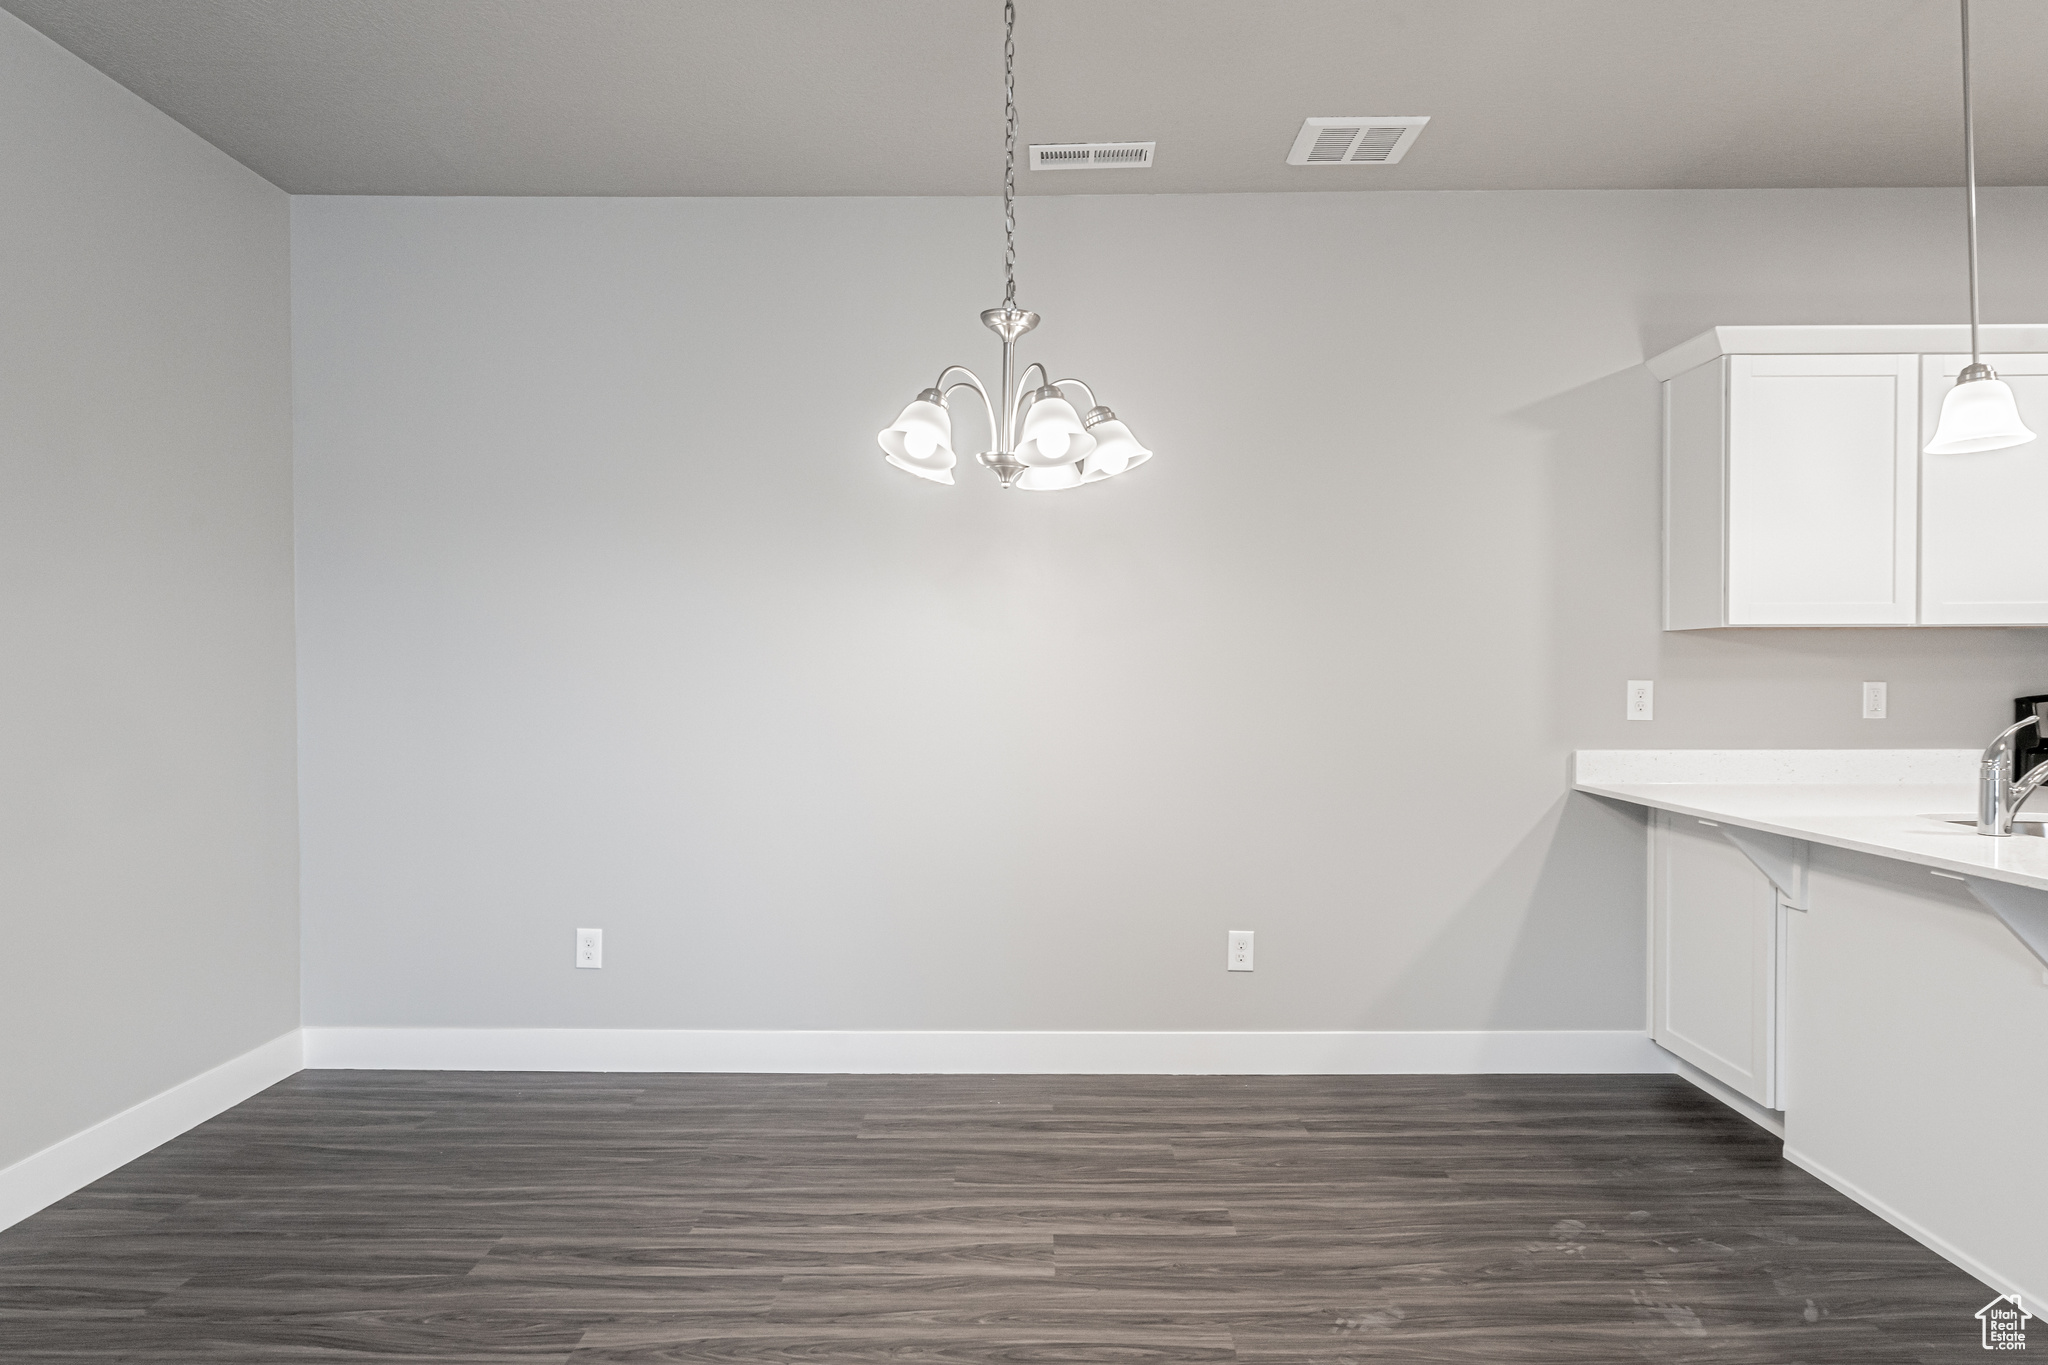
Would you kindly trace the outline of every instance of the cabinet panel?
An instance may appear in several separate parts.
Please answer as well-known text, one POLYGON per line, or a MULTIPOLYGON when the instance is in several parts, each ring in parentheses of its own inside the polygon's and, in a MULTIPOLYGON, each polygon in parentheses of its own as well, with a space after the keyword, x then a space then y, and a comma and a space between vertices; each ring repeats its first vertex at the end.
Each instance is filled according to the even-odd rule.
MULTIPOLYGON (((2008 449, 1968 455, 1922 455, 1921 462, 1920 620, 1924 624, 2048 624, 2048 557, 2012 511, 2048 506, 2048 355, 1985 356, 2014 393, 2024 422, 2043 439, 2008 449)), ((1932 437, 1944 395, 1952 388, 1968 356, 1925 356, 1922 367, 1922 442, 1932 437)))
POLYGON ((1911 624, 1917 612, 1916 531, 1919 357, 1898 355, 1795 355, 1730 357, 1727 484, 1728 625, 1790 625, 1911 624))
POLYGON ((2048 1144, 2048 991, 2040 964, 1994 916, 1977 906, 1959 884, 1910 865, 1816 846, 1810 876, 1810 913, 1791 915, 1785 1066, 1797 1100, 1786 1108, 1786 1155, 2005 1289, 2021 1291, 2035 1307, 2048 1300, 2048 1184, 2040 1178, 2048 1144))
POLYGON ((1775 887, 1715 827, 1690 817, 1658 812, 1653 825, 1652 904, 1652 1036, 1656 1042, 1757 1102, 1775 1108, 1777 912, 1775 887))

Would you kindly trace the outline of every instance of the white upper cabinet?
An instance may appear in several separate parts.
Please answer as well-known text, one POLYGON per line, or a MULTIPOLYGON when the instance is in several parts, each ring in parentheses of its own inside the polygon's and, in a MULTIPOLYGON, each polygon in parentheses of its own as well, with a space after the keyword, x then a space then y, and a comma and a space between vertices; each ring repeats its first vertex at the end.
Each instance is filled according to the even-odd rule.
POLYGON ((1967 327, 1722 327, 1654 359, 1649 366, 1665 384, 1665 628, 2048 624, 2048 558, 2007 532, 2005 510, 2048 496, 2048 327, 1990 326, 1984 334, 2009 353, 1986 356, 2015 390, 2022 413, 2044 440, 1984 456, 1925 456, 1921 452, 1962 363, 1967 327))
MULTIPOLYGON (((1985 359, 2013 391, 2023 420, 2041 438, 2025 445, 1971 455, 1923 455, 1920 464, 1922 569, 1919 618, 1922 624, 1973 625, 2041 624, 2048 621, 2048 556, 2040 542, 2020 529, 2027 519, 2009 516, 2011 510, 2048 506, 2048 354, 1986 355, 1985 359)), ((1922 443, 1931 439, 1943 396, 1970 358, 1963 354, 1922 357, 1922 443)))

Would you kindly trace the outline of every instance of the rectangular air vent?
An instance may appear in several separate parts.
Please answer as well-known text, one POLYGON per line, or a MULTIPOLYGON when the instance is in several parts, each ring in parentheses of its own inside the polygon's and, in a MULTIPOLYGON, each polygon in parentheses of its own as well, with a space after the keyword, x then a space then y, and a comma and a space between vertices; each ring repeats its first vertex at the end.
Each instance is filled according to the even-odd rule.
POLYGON ((1127 142, 1121 143, 1069 144, 1031 144, 1029 165, 1032 170, 1127 169, 1150 168, 1153 162, 1155 142, 1127 142))
POLYGON ((1289 165, 1389 165, 1400 161, 1429 120, 1427 116, 1385 116, 1344 118, 1316 117, 1306 119, 1287 159, 1289 165))

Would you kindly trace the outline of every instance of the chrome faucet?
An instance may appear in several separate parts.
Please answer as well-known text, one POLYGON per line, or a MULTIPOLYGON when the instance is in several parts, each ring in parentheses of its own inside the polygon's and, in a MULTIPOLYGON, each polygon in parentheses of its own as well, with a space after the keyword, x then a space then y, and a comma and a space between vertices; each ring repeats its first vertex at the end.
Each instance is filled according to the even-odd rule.
POLYGON ((2048 779, 2048 761, 2039 764, 2016 782, 2013 775, 2014 749, 2013 737, 2021 730, 2042 720, 2038 713, 2009 726, 1984 751, 1980 762, 1979 795, 1976 829, 1978 834, 1993 837, 2012 836, 2015 816, 2026 799, 2048 779))

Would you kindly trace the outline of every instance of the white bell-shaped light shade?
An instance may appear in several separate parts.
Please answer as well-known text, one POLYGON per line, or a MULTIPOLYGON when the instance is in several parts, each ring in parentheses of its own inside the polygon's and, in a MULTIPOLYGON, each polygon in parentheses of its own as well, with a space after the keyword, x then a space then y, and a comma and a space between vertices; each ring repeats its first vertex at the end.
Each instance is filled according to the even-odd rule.
POLYGON ((1091 482, 1115 476, 1139 465, 1151 458, 1153 452, 1139 444, 1126 425, 1112 416, 1094 423, 1087 431, 1097 439, 1097 447, 1087 460, 1086 479, 1091 482))
POLYGON ((1024 491, 1058 491, 1079 486, 1084 480, 1082 466, 1077 462, 1054 466, 1030 467, 1019 474, 1013 486, 1024 491))
POLYGON ((945 484, 954 482, 950 471, 958 460, 951 446, 950 414, 928 389, 905 408, 894 425, 877 435, 888 463, 913 474, 945 484))
POLYGON ((1924 451, 1933 455, 1966 454, 1996 450, 2024 444, 2037 438, 2021 419, 2014 397, 2008 385, 1995 377, 1958 382, 1945 396, 1937 429, 1924 451))
POLYGON ((1038 397, 1027 412, 1017 452, 1017 459, 1027 466, 1044 467, 1073 464, 1087 457, 1096 447, 1096 439, 1085 430, 1079 416, 1069 402, 1059 397, 1038 397))
POLYGON ((955 485, 955 480, 951 469, 942 467, 935 468, 913 464, 892 455, 886 457, 886 462, 904 471, 926 480, 945 485, 955 485))

